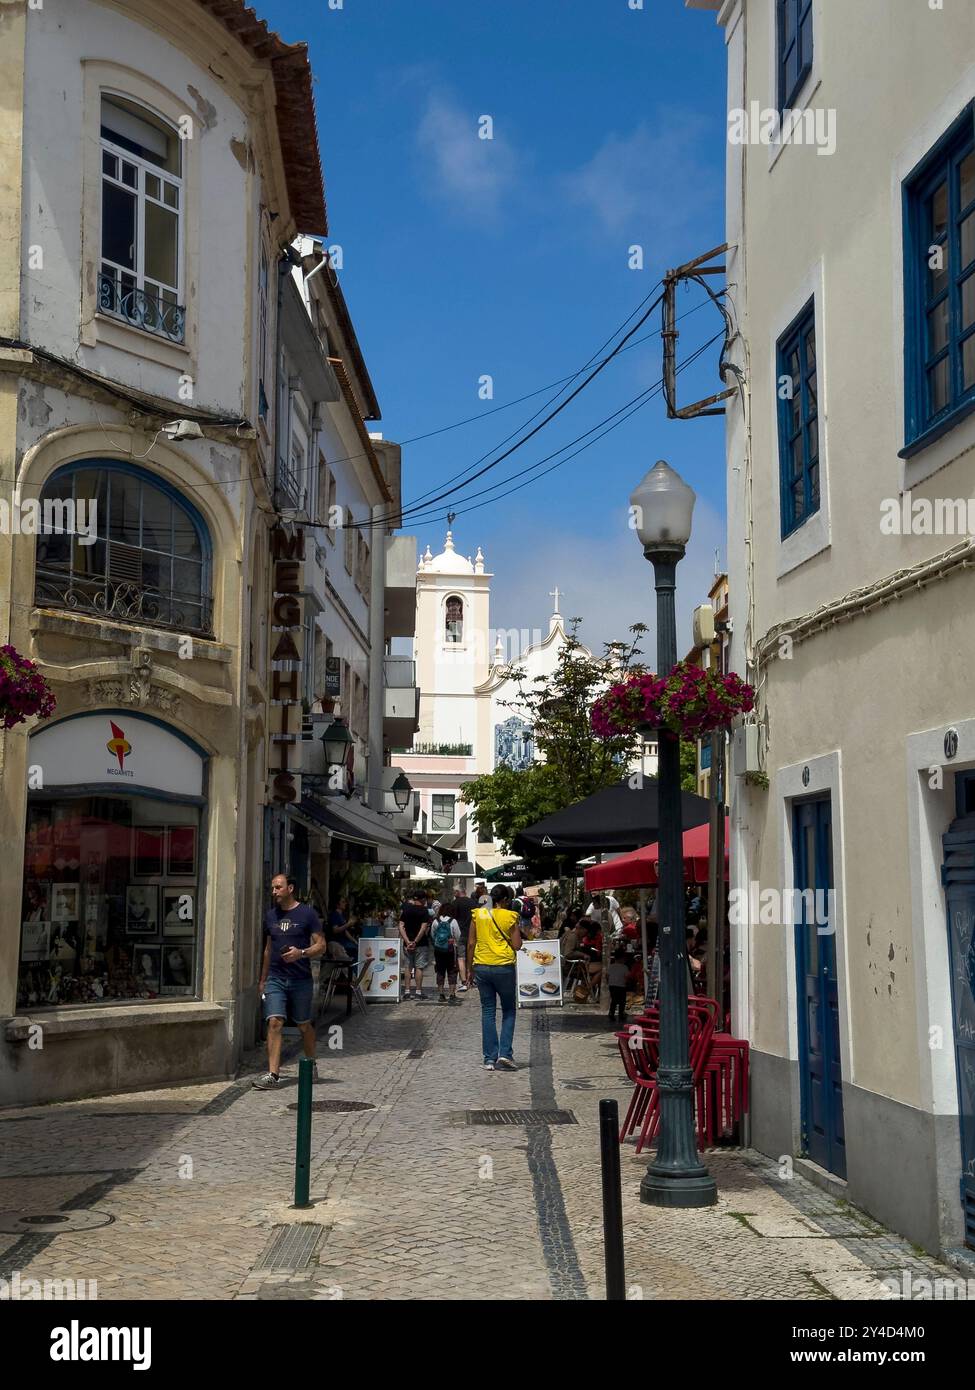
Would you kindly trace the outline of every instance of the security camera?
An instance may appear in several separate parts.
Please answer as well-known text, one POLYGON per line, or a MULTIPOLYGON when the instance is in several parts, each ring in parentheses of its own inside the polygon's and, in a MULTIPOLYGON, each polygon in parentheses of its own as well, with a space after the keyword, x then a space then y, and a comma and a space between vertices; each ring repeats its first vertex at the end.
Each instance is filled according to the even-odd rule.
POLYGON ((171 441, 195 440, 203 438, 203 432, 199 424, 195 421, 187 419, 180 419, 163 426, 163 431, 171 441))

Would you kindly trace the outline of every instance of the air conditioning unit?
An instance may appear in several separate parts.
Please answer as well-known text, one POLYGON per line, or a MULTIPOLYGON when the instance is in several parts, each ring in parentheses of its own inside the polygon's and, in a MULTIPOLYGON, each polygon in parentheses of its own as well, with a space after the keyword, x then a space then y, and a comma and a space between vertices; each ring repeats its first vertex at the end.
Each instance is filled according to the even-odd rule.
POLYGON ((762 771, 759 752, 759 727, 757 723, 741 724, 733 731, 732 742, 732 770, 734 776, 743 776, 750 773, 758 773, 762 771))
POLYGON ((716 630, 715 625, 714 608, 709 604, 704 604, 695 609, 693 615, 693 643, 695 648, 699 650, 709 647, 715 639, 716 630))

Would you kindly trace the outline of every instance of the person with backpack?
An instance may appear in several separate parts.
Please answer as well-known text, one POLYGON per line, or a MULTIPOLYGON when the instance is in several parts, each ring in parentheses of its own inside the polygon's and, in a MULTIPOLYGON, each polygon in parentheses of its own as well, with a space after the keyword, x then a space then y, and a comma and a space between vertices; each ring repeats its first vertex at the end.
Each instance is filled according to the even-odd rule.
POLYGON ((468 976, 472 974, 480 993, 482 1017, 482 1047, 485 1070, 518 1070, 512 1055, 517 1008, 517 980, 516 953, 523 946, 518 913, 510 910, 510 889, 500 883, 492 888, 490 907, 480 907, 473 913, 467 953, 468 976), (498 1034, 496 1016, 498 1002, 501 1007, 502 1018, 500 1040, 498 1034))
POLYGON ((448 904, 442 904, 432 926, 432 939, 436 977, 440 1003, 456 1004, 460 1001, 456 997, 458 973, 458 964, 457 953, 461 935, 459 924, 453 917, 448 904), (450 996, 445 995, 445 985, 449 982, 450 996))

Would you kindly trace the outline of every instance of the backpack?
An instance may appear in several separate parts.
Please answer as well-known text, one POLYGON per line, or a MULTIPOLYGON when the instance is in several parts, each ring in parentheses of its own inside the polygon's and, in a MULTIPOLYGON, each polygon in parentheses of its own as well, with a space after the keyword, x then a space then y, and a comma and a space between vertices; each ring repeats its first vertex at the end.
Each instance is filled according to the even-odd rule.
POLYGON ((440 917, 435 923, 432 934, 434 949, 444 951, 451 946, 453 939, 451 927, 452 923, 450 919, 440 917))

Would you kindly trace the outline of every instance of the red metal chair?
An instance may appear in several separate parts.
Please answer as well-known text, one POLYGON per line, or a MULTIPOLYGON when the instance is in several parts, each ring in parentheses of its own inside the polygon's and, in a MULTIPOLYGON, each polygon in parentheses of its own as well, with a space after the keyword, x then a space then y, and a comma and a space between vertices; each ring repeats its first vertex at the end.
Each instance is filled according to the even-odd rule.
MULTIPOLYGON (((748 1108, 748 1042, 715 1031, 720 1016, 717 1002, 702 995, 688 998, 689 1058, 694 1084, 697 1141, 702 1148, 729 1134, 748 1108)), ((627 1075, 635 1089, 620 1132, 621 1143, 641 1125, 637 1153, 655 1137, 659 1126, 659 1098, 656 1075, 659 1062, 659 1006, 653 1005, 616 1036, 627 1075)))
MULTIPOLYGON (((627 1074, 634 1083, 635 1091, 620 1134, 621 1142, 641 1124, 640 1136, 637 1142, 637 1154, 654 1139, 659 1125, 659 1090, 657 1084, 657 1069, 659 1061, 659 1014, 655 1007, 641 1020, 636 1020, 629 1030, 616 1034, 627 1074)), ((713 1030, 713 1017, 708 1010, 689 1010, 689 1058, 695 1086, 702 1075, 709 1051, 710 1037, 713 1030)))

